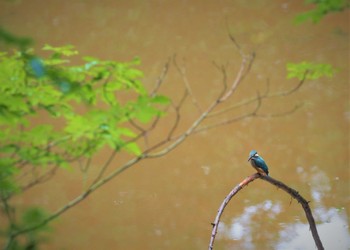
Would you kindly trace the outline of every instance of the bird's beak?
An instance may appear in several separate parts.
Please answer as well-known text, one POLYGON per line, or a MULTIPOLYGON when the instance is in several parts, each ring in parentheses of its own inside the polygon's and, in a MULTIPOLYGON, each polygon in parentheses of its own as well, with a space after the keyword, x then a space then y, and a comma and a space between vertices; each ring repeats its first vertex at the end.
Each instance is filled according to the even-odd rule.
POLYGON ((250 161, 253 156, 250 156, 248 159, 248 163, 250 161))

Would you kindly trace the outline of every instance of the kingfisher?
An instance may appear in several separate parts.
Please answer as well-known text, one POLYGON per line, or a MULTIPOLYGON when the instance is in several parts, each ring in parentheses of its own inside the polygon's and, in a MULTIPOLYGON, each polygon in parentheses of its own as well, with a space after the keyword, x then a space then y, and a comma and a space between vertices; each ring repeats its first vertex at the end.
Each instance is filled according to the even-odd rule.
POLYGON ((263 175, 269 175, 268 167, 264 160, 261 156, 259 156, 256 150, 252 150, 249 155, 248 162, 249 160, 251 164, 258 172, 259 173, 263 175))

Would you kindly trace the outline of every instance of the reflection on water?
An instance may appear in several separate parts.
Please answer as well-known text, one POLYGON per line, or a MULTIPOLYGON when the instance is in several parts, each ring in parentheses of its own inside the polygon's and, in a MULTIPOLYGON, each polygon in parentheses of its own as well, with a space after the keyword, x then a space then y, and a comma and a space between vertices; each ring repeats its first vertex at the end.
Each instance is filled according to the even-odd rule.
POLYGON ((329 178, 324 171, 322 171, 316 166, 311 167, 310 173, 305 172, 303 167, 298 166, 297 171, 300 174, 301 178, 304 182, 310 182, 311 194, 315 202, 321 202, 322 198, 331 190, 330 182, 329 178))
POLYGON ((256 205, 246 207, 240 217, 232 219, 232 223, 229 225, 225 225, 225 223, 220 223, 218 231, 219 238, 223 238, 223 237, 234 240, 241 240, 243 249, 254 249, 253 238, 253 230, 252 226, 254 225, 254 218, 258 213, 260 217, 261 216, 265 216, 270 218, 274 218, 278 214, 281 212, 281 203, 274 203, 270 200, 266 200, 265 202, 260 203, 256 205))
MULTIPOLYGON (((315 217, 322 217, 327 220, 321 222, 317 224, 317 228, 321 239, 325 249, 331 249, 344 250, 349 249, 350 245, 350 235, 348 231, 347 217, 345 212, 340 212, 334 208, 327 210, 324 208, 316 209, 314 212, 315 217)), ((275 249, 279 250, 292 249, 301 249, 305 250, 312 249, 316 249, 316 247, 310 231, 308 224, 298 223, 294 223, 286 226, 279 234, 280 239, 278 243, 275 245, 275 249)))
MULTIPOLYGON (((329 177, 320 169, 316 166, 312 166, 308 172, 302 167, 297 167, 297 172, 303 180, 310 183, 310 192, 312 196, 312 201, 318 205, 313 210, 313 215, 317 224, 317 228, 325 249, 333 249, 342 250, 349 249, 350 245, 350 238, 348 220, 345 208, 328 208, 322 204, 324 198, 332 192, 329 177)), ((278 202, 274 202, 269 199, 259 204, 246 207, 241 215, 232 219, 231 224, 220 223, 218 234, 218 239, 238 240, 241 248, 248 249, 257 249, 253 240, 259 230, 264 230, 263 226, 254 224, 255 221, 254 216, 264 217, 268 220, 274 220, 276 216, 283 211, 283 205, 278 202)), ((300 249, 307 250, 316 248, 308 223, 301 223, 300 219, 305 213, 295 218, 295 223, 286 223, 280 224, 279 238, 272 248, 279 250, 292 249, 300 249)), ((337 176, 335 179, 338 180, 337 176)))

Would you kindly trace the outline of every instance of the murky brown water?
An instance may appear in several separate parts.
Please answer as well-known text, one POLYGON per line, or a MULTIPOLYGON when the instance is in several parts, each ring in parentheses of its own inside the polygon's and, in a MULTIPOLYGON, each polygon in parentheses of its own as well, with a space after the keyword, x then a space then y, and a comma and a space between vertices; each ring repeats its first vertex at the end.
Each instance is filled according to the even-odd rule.
MULTIPOLYGON (((254 172, 247 162, 248 152, 256 148, 270 166, 271 175, 293 187, 310 200, 321 238, 328 249, 346 249, 350 248, 349 221, 349 48, 348 12, 330 15, 316 25, 308 23, 297 26, 293 25, 293 17, 301 11, 306 10, 301 1, 140 1, 42 1, 1 1, 0 6, 0 24, 18 34, 32 36, 38 49, 46 43, 54 45, 74 44, 83 55, 116 60, 129 60, 136 56, 140 56, 145 74, 144 84, 151 88, 168 57, 176 54, 179 64, 186 66, 193 91, 203 107, 209 104, 219 91, 221 77, 211 61, 230 65, 230 78, 234 77, 238 69, 239 57, 227 35, 227 25, 246 51, 256 50, 257 58, 251 72, 235 96, 234 102, 256 95, 257 90, 263 92, 267 77, 273 90, 289 89, 298 82, 286 79, 285 63, 306 60, 334 65, 339 71, 334 78, 308 81, 295 95, 266 101, 261 113, 280 112, 291 109, 298 103, 304 103, 303 108, 289 116, 271 119, 250 119, 195 135, 164 158, 147 160, 125 172, 101 188, 54 223, 55 232, 43 249, 207 249, 212 222, 225 195, 246 176, 254 172)), ((283 192, 258 179, 238 194, 226 209, 216 243, 216 249, 315 249, 302 208, 283 192)), ((16 202, 40 205, 55 210, 76 196, 83 188, 82 176, 77 170, 75 174, 60 172, 54 181, 33 189, 16 202)), ((183 90, 183 83, 172 66, 162 92, 178 100, 183 90)), ((182 129, 196 117, 196 110, 188 101, 184 110, 182 129)), ((102 154, 94 163, 97 167, 105 160, 102 154)), ((117 158, 112 168, 124 161, 117 158)), ((166 129, 166 123, 159 131, 166 129)))

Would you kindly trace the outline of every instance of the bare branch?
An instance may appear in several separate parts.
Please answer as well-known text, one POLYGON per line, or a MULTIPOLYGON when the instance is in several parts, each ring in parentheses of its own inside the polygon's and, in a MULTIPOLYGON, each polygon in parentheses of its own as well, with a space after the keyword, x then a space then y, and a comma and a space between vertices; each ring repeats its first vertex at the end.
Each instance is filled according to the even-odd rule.
POLYGON ((117 175, 118 175, 141 160, 147 156, 143 155, 132 159, 124 165, 116 170, 108 176, 103 179, 100 180, 93 185, 91 185, 88 189, 65 205, 59 209, 42 221, 38 222, 36 225, 32 225, 28 227, 20 229, 21 230, 16 231, 10 235, 10 238, 13 239, 19 235, 35 230, 45 225, 51 221, 58 217, 72 207, 78 204, 94 191, 104 184, 112 179, 117 175))
MULTIPOLYGON (((4 212, 9 224, 9 228, 14 228, 16 227, 15 218, 15 209, 10 206, 8 202, 8 197, 5 197, 1 195, 0 197, 1 199, 4 212)), ((14 239, 14 237, 10 235, 8 238, 8 239, 4 248, 5 249, 10 249, 14 239)))
POLYGON ((35 178, 34 179, 34 180, 27 184, 21 187, 21 191, 23 192, 26 191, 32 187, 38 184, 41 184, 48 181, 49 180, 53 177, 59 168, 58 164, 52 167, 52 168, 41 175, 35 178))
POLYGON ((221 72, 223 76, 222 83, 223 83, 223 87, 222 91, 219 95, 218 99, 222 98, 222 96, 226 93, 227 89, 227 74, 225 66, 223 65, 220 66, 214 62, 213 61, 214 66, 221 72))
POLYGON ((273 118, 280 117, 292 114, 293 113, 298 110, 298 109, 302 107, 302 105, 295 105, 295 107, 291 109, 280 113, 266 114, 259 114, 255 115, 258 117, 265 118, 273 118))
POLYGON ((82 161, 79 161, 79 165, 80 169, 83 173, 86 173, 89 169, 91 165, 92 157, 88 157, 86 162, 84 166, 83 165, 81 162, 82 161))
MULTIPOLYGON (((245 77, 249 72, 251 68, 251 66, 254 60, 255 56, 255 54, 253 53, 247 56, 245 55, 242 56, 242 61, 241 66, 237 75, 230 88, 225 94, 225 95, 218 100, 218 102, 223 102, 227 100, 235 91, 239 85, 245 77)), ((244 52, 240 51, 241 54, 244 52)))
POLYGON ((145 156, 147 154, 148 156, 146 157, 153 157, 149 155, 149 153, 158 148, 166 144, 179 138, 180 137, 173 137, 173 135, 176 129, 177 128, 181 118, 180 113, 180 109, 188 96, 188 92, 186 89, 183 95, 183 96, 177 106, 174 107, 176 114, 176 115, 173 127, 170 130, 166 138, 158 142, 152 146, 146 149, 144 152, 145 156))
POLYGON ((140 126, 133 121, 133 119, 129 118, 129 120, 128 120, 131 125, 142 133, 145 133, 145 129, 140 126))
POLYGON ((302 79, 299 82, 297 86, 289 90, 285 91, 278 92, 267 96, 268 97, 274 97, 283 96, 287 96, 297 91, 304 83, 306 79, 308 74, 309 74, 309 72, 307 69, 304 74, 302 79))
POLYGON ((181 69, 177 63, 176 57, 174 57, 173 60, 173 62, 178 72, 181 77, 183 82, 184 82, 185 87, 188 93, 191 97, 192 102, 195 107, 197 108, 199 113, 202 113, 202 109, 199 104, 193 93, 193 92, 188 80, 186 71, 186 67, 182 67, 181 69))
POLYGON ((5 197, 1 195, 0 197, 3 205, 3 209, 5 213, 5 217, 6 216, 8 221, 11 226, 11 227, 15 225, 15 216, 14 212, 15 212, 13 208, 9 205, 7 197, 5 197))
POLYGON ((234 123, 241 120, 251 117, 255 114, 253 113, 254 112, 238 116, 228 119, 212 124, 200 127, 194 130, 193 134, 199 133, 205 131, 216 128, 222 126, 234 123))
POLYGON ((150 97, 154 97, 157 93, 159 89, 163 83, 166 76, 168 72, 170 66, 171 58, 169 58, 167 62, 165 64, 163 68, 162 72, 158 78, 158 79, 154 88, 151 92, 150 95, 150 97))
POLYGON ((229 119, 226 119, 222 121, 216 123, 201 127, 195 130, 194 133, 197 133, 211 129, 221 126, 230 124, 250 117, 257 116, 258 116, 257 113, 260 108, 262 103, 260 97, 258 92, 257 97, 257 104, 254 110, 251 112, 229 119))
MULTIPOLYGON (((290 95, 297 91, 304 83, 307 76, 308 72, 305 72, 304 76, 299 82, 296 86, 289 90, 285 91, 278 92, 270 94, 269 93, 270 89, 269 85, 269 80, 267 80, 267 87, 264 94, 259 97, 259 98, 264 99, 276 97, 282 97, 290 95)), ((248 99, 247 99, 235 104, 221 110, 215 111, 210 114, 209 117, 213 117, 221 115, 235 109, 248 105, 257 101, 257 97, 253 97, 248 99)), ((272 116, 270 117, 275 117, 280 116, 278 115, 276 116, 272 116)))
POLYGON ((104 164, 99 172, 99 173, 95 179, 90 186, 90 187, 97 183, 103 176, 103 175, 109 166, 111 162, 112 162, 119 150, 115 149, 110 155, 106 162, 104 164))
MULTIPOLYGON (((228 107, 224 109, 212 112, 208 115, 208 118, 210 118, 218 116, 226 113, 230 111, 255 102, 257 101, 257 97, 252 97, 254 98, 247 99, 235 104, 228 107)), ((261 99, 263 98, 265 97, 261 97, 261 99)))
POLYGON ((172 137, 176 129, 177 128, 181 118, 180 114, 180 110, 182 106, 188 95, 188 91, 186 90, 183 95, 183 96, 180 101, 178 105, 174 106, 174 107, 176 114, 176 119, 173 126, 170 131, 168 135, 168 137, 169 141, 172 137))
POLYGON ((242 50, 241 47, 236 40, 233 35, 229 32, 228 32, 230 40, 231 40, 237 49, 241 56, 242 57, 246 56, 245 55, 242 50))

